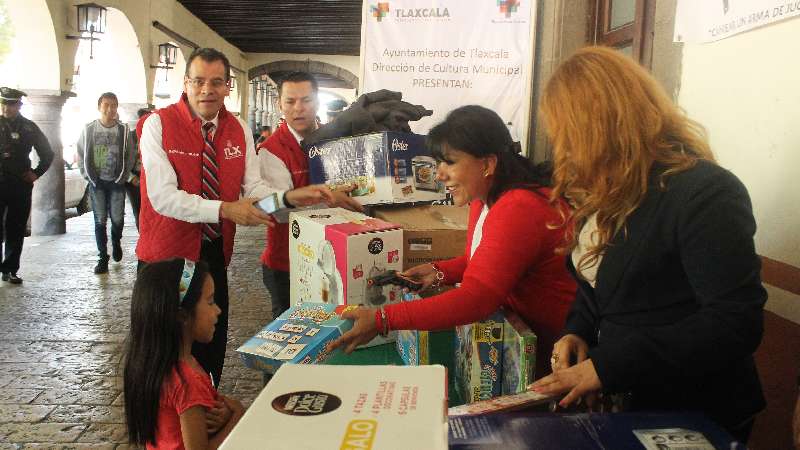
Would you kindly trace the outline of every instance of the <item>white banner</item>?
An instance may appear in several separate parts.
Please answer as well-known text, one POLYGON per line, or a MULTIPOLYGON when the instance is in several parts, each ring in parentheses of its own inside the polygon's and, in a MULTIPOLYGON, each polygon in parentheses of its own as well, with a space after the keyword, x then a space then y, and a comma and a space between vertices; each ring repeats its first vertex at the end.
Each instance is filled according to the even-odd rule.
POLYGON ((529 128, 532 45, 534 37, 535 9, 533 0, 365 0, 362 30, 361 93, 387 89, 403 92, 403 100, 434 110, 433 116, 412 123, 412 131, 424 134, 456 107, 471 104, 478 104, 494 110, 510 125, 513 137, 525 145, 529 128))
POLYGON ((674 38, 674 42, 701 43, 717 41, 751 29, 800 15, 800 0, 679 0, 677 5, 674 38))

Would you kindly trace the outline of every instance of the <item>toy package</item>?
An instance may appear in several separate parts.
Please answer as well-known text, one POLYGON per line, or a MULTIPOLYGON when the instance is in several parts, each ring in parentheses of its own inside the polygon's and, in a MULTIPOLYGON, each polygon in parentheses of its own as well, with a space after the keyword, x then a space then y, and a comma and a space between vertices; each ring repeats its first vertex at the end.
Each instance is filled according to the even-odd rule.
POLYGON ((504 319, 502 313, 498 310, 486 319, 470 324, 456 327, 455 338, 455 353, 454 364, 456 391, 464 403, 470 403, 481 400, 486 400, 501 394, 503 351, 503 325, 504 319))
POLYGON ((438 365, 417 367, 386 366, 284 365, 280 369, 255 400, 221 446, 221 450, 256 449, 410 449, 447 450, 446 383, 446 369, 438 365))
POLYGON ((526 391, 528 385, 533 384, 535 373, 536 349, 537 337, 520 317, 511 310, 506 309, 502 312, 504 316, 503 331, 503 374, 502 391, 503 395, 515 394, 526 391))
POLYGON ((310 180, 312 184, 325 184, 333 189, 348 188, 351 196, 364 205, 441 200, 445 198, 445 187, 436 179, 436 162, 424 144, 424 136, 409 133, 387 132, 355 136, 320 142, 305 149, 309 162, 310 180))
MULTIPOLYGON (((352 321, 342 319, 340 315, 350 307, 319 303, 305 303, 292 306, 277 319, 265 327, 237 350, 246 366, 274 374, 280 366, 287 363, 300 364, 316 364, 325 362, 332 354, 328 349, 329 344, 347 331, 352 327, 352 321)), ((342 351, 338 349, 333 353, 342 351)))
MULTIPOLYGON (((453 329, 448 330, 431 331, 417 330, 397 330, 396 346, 399 354, 405 365, 449 364, 448 359, 452 358, 453 354, 452 350, 453 346, 453 329)), ((411 292, 403 295, 403 301, 415 301, 420 299, 419 295, 411 292)))

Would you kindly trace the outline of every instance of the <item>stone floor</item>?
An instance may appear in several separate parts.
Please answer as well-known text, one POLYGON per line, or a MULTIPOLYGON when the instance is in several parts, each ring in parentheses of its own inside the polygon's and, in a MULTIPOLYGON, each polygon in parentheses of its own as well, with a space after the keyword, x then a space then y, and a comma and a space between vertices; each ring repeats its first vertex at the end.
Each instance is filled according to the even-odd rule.
MULTIPOLYGON (((20 286, 0 282, 0 449, 127 449, 119 364, 121 349, 129 324, 129 307, 136 266, 134 251, 137 235, 132 216, 128 210, 123 241, 125 255, 121 263, 111 263, 109 274, 93 275, 96 253, 91 213, 67 220, 67 234, 58 236, 26 238, 20 275, 26 281, 20 286)), ((227 358, 220 391, 249 405, 261 388, 260 374, 243 367, 234 349, 270 320, 268 295, 262 284, 259 257, 264 245, 263 228, 240 227, 233 259, 229 271, 231 311, 227 358)))

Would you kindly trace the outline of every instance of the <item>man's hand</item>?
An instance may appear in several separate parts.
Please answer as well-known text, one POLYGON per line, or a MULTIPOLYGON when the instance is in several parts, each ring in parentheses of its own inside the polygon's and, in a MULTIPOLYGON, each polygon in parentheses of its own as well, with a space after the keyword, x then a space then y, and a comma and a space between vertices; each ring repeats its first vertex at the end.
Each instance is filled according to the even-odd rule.
POLYGON ((243 198, 234 202, 222 202, 220 210, 220 214, 223 219, 230 220, 237 224, 250 226, 255 225, 263 225, 274 226, 276 221, 269 215, 260 210, 253 205, 259 199, 251 198, 243 198))
POLYGON ((363 212, 364 210, 363 206, 358 202, 344 192, 338 191, 333 191, 332 195, 335 201, 331 203, 326 202, 328 206, 333 208, 338 207, 350 210, 352 211, 363 212))
POLYGON ((29 184, 33 184, 39 177, 31 170, 26 171, 22 176, 23 180, 29 183, 29 184))
POLYGON ((309 206, 321 203, 331 204, 335 202, 333 192, 325 185, 318 184, 316 185, 311 185, 287 191, 285 196, 288 203, 294 206, 309 206))

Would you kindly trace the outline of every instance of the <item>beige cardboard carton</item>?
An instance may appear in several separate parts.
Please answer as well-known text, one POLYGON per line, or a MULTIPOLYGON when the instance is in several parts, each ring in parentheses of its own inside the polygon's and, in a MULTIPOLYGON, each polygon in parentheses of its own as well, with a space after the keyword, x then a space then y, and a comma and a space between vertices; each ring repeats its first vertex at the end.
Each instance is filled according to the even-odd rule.
POLYGON ((421 264, 453 258, 464 254, 466 243, 466 236, 469 208, 445 205, 428 205, 413 207, 376 207, 372 209, 376 218, 400 225, 403 229, 403 271, 421 264))

